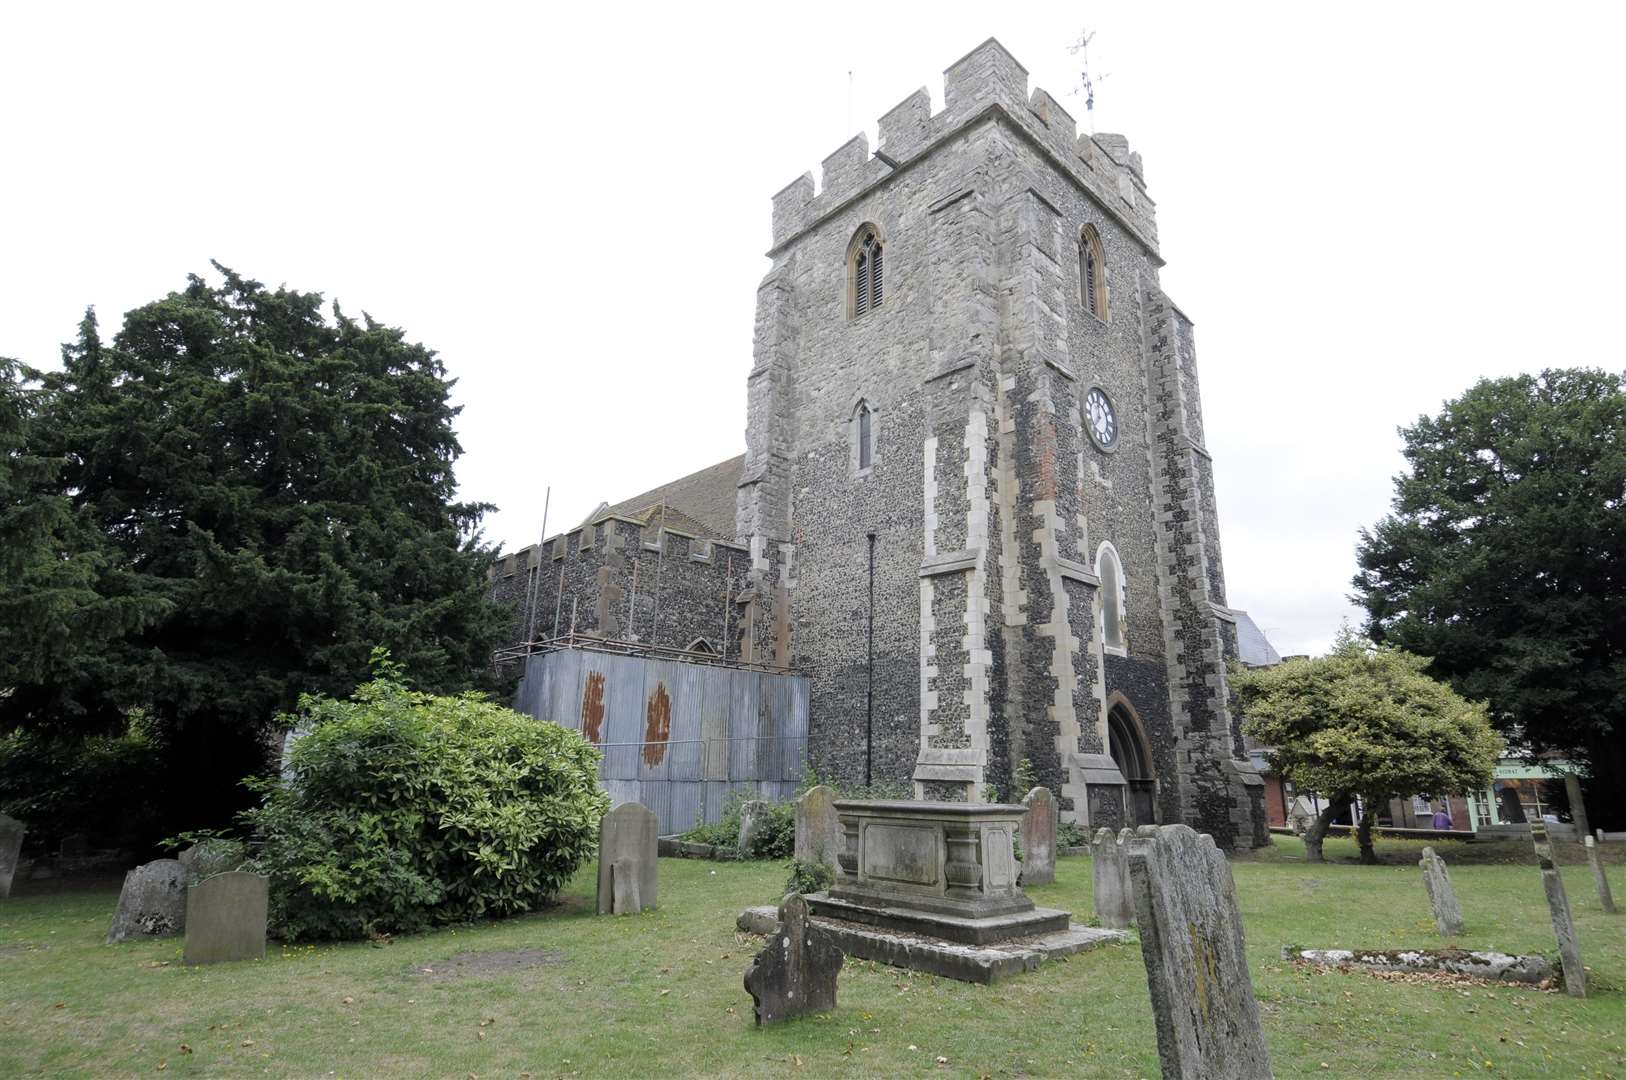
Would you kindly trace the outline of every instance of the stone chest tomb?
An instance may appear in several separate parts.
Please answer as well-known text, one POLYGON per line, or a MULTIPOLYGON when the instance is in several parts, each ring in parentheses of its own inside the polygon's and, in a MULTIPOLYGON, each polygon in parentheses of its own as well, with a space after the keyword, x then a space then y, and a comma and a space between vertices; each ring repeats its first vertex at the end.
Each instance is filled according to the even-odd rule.
POLYGON ((967 944, 979 944, 1066 929, 1071 919, 1066 912, 1038 908, 1019 886, 1014 842, 1025 808, 1019 805, 936 802, 837 800, 836 805, 846 842, 837 855, 837 879, 826 894, 816 894, 812 900, 814 913, 893 930, 920 933, 967 944))

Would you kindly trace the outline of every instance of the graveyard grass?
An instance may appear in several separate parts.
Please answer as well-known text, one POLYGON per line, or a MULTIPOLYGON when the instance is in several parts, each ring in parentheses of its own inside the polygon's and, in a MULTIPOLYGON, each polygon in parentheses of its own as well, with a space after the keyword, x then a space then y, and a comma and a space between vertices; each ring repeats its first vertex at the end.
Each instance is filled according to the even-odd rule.
MULTIPOLYGON (((786 874, 781 864, 661 860, 658 911, 623 917, 594 916, 594 867, 583 868, 554 908, 536 915, 372 944, 271 947, 264 961, 191 969, 181 966, 179 939, 103 945, 118 886, 49 892, 29 881, 0 906, 0 1075, 7 1076, 425 1076, 1044 1076, 1157 1077, 1155 1036, 1138 945, 1107 947, 988 988, 847 960, 835 1013, 757 1031, 741 976, 762 941, 733 930, 739 909, 771 900, 786 874), (447 975, 453 956, 551 949, 541 966, 447 975)), ((1384 839, 1378 847, 1390 865, 1359 867, 1350 840, 1329 840, 1329 865, 1306 864, 1298 841, 1278 836, 1275 847, 1234 864, 1250 960, 1277 1077, 1626 1077, 1626 915, 1604 916, 1579 847, 1565 844, 1565 880, 1593 984, 1588 1000, 1515 988, 1449 986, 1297 969, 1279 960, 1281 946, 1439 946, 1416 860, 1421 844, 1384 839)), ((1461 899, 1467 928, 1462 946, 1556 954, 1537 868, 1513 863, 1529 846, 1437 844, 1461 899)), ((1064 857, 1055 884, 1032 889, 1036 901, 1092 918, 1089 858, 1064 857)), ((1610 845, 1616 882, 1626 886, 1620 846, 1610 845)))

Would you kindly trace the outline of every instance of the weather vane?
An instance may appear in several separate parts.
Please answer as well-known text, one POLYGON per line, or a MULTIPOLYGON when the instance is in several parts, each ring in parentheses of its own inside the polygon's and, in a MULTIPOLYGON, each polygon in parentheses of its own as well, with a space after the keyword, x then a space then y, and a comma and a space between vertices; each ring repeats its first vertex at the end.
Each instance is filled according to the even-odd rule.
POLYGON ((1080 57, 1082 67, 1080 87, 1074 90, 1073 94, 1084 93, 1091 136, 1095 134, 1093 111, 1095 99, 1095 88, 1097 81, 1103 82, 1110 76, 1106 74, 1101 75, 1098 80, 1092 77, 1088 63, 1087 49, 1095 34, 1084 29, 1077 41, 1069 48, 1069 52, 1080 57))

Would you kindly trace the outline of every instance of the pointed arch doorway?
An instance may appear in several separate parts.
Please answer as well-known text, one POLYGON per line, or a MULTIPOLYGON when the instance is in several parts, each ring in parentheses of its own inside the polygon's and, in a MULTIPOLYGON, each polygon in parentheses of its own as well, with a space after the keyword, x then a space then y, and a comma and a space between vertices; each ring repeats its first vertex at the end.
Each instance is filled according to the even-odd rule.
POLYGON ((1131 826, 1156 824, 1156 783, 1152 768, 1152 758, 1138 718, 1129 704, 1121 695, 1114 695, 1115 699, 1108 709, 1108 734, 1109 754, 1128 783, 1128 812, 1131 826))

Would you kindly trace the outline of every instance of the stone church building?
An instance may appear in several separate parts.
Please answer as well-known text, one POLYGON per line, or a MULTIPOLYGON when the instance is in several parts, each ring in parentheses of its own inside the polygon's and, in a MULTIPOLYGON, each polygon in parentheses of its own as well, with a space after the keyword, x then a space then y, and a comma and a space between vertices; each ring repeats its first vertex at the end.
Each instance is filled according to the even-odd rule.
POLYGON ((881 117, 876 148, 859 134, 772 198, 771 267, 758 288, 744 455, 595 512, 583 525, 503 560, 497 584, 531 612, 516 639, 580 637, 653 646, 805 675, 810 685, 807 756, 817 772, 849 782, 911 783, 918 798, 965 800, 1020 797, 1014 777, 1029 771, 1058 794, 1064 817, 1088 826, 1185 821, 1235 848, 1267 842, 1262 785, 1246 751, 1225 678, 1245 615, 1227 606, 1210 459, 1205 442, 1192 324, 1159 286, 1158 231, 1140 157, 1121 135, 1079 135, 1074 119, 992 38, 946 69, 944 107, 935 114, 923 88, 881 117))

